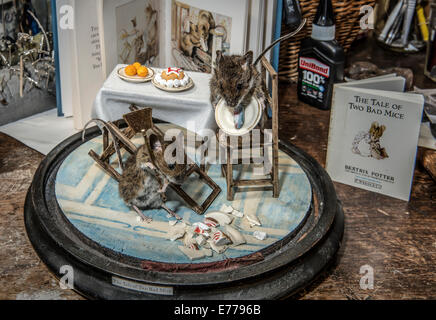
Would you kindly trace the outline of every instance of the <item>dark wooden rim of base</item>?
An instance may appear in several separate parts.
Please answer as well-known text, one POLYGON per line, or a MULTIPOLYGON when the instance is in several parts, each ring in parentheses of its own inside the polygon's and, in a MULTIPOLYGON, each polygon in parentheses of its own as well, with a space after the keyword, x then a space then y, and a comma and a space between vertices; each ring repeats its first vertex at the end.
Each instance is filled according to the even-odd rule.
POLYGON ((174 296, 157 295, 126 289, 112 285, 112 274, 96 269, 70 255, 67 251, 53 241, 43 230, 31 205, 30 192, 26 196, 25 213, 25 224, 30 241, 43 262, 57 279, 61 279, 60 268, 66 265, 72 266, 74 271, 74 290, 81 295, 90 299, 112 299, 116 300, 139 299, 156 300, 173 299, 207 300, 268 299, 281 299, 289 297, 306 287, 316 279, 326 267, 332 263, 340 246, 344 228, 344 217, 342 209, 339 205, 332 227, 322 240, 300 259, 260 278, 252 278, 229 285, 197 287, 181 286, 174 288, 174 296))
MULTIPOLYGON (((292 264, 315 247, 326 235, 331 228, 334 220, 339 211, 335 192, 332 182, 322 167, 309 156, 294 146, 284 143, 280 144, 281 150, 296 160, 306 173, 312 185, 314 195, 317 199, 316 203, 318 216, 311 224, 307 223, 299 232, 298 242, 291 241, 280 250, 272 253, 269 259, 233 270, 228 270, 217 273, 193 274, 177 274, 142 270, 140 265, 134 266, 120 263, 120 259, 109 259, 96 250, 90 250, 81 244, 73 230, 64 229, 58 230, 60 224, 64 226, 67 221, 63 214, 54 214, 59 208, 52 201, 48 201, 46 186, 53 177, 51 173, 56 165, 62 162, 65 157, 66 150, 73 150, 83 143, 79 133, 59 144, 42 162, 36 173, 26 201, 26 211, 27 221, 34 221, 33 226, 38 225, 42 232, 69 257, 84 264, 93 269, 104 274, 118 275, 122 277, 157 285, 168 285, 176 287, 187 287, 222 286, 229 285, 250 279, 260 279, 292 264)), ((98 127, 87 129, 86 140, 90 139, 100 134, 98 127)), ((48 254, 44 251, 38 250, 39 240, 34 239, 33 244, 40 257, 48 254)), ((342 226, 338 239, 338 247, 343 230, 342 226)), ((32 228, 28 228, 29 238, 32 232, 32 228)), ((25 224, 29 227, 33 224, 25 224)), ((57 269, 52 270, 57 273, 57 269)))

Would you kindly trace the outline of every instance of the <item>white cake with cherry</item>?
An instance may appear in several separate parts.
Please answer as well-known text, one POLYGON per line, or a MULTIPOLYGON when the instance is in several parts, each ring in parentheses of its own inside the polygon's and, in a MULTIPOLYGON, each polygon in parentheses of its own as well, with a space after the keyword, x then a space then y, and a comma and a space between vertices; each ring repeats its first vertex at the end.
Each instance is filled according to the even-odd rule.
POLYGON ((164 86, 168 88, 175 88, 184 87, 188 85, 190 79, 188 75, 180 68, 169 67, 156 75, 155 80, 159 85, 164 86))

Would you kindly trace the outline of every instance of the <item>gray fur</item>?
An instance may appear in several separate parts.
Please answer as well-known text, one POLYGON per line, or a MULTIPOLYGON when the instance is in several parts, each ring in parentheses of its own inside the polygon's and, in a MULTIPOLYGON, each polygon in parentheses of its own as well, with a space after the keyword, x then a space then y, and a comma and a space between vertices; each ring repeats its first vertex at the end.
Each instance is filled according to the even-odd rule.
POLYGON ((124 171, 119 182, 119 194, 126 204, 130 206, 134 205, 141 209, 158 209, 164 204, 165 196, 165 191, 168 184, 168 180, 152 163, 145 145, 142 145, 135 154, 131 155, 126 162, 124 171))
POLYGON ((251 50, 242 56, 236 55, 224 56, 221 51, 217 51, 216 65, 210 83, 210 100, 214 109, 222 98, 230 108, 237 108, 238 106, 247 107, 255 94, 264 107, 264 113, 260 127, 263 129, 264 125, 266 109, 266 85, 264 80, 265 75, 260 73, 253 64, 253 54, 251 50))

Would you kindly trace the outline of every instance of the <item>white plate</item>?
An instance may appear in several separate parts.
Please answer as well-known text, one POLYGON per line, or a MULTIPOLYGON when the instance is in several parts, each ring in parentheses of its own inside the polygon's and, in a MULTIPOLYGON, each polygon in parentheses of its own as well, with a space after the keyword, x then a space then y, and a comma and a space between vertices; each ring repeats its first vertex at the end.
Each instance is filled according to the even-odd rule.
POLYGON ((155 87, 164 91, 171 92, 180 92, 185 91, 193 87, 194 85, 192 78, 189 78, 189 82, 185 85, 187 86, 177 87, 172 87, 170 88, 159 84, 155 79, 153 76, 152 83, 155 87))
POLYGON ((243 126, 239 129, 235 128, 233 111, 229 107, 228 108, 223 98, 219 101, 216 107, 215 113, 215 117, 218 127, 226 133, 226 134, 234 136, 239 136, 244 135, 248 133, 256 127, 260 120, 262 115, 262 107, 260 103, 257 98, 253 98, 249 105, 245 109, 245 121, 243 126))
POLYGON ((148 71, 148 75, 145 77, 141 77, 137 75, 133 76, 130 76, 126 75, 125 71, 125 67, 121 67, 123 68, 118 69, 117 73, 120 78, 126 81, 134 83, 141 83, 151 81, 154 76, 154 71, 152 68, 148 68, 147 66, 148 71))

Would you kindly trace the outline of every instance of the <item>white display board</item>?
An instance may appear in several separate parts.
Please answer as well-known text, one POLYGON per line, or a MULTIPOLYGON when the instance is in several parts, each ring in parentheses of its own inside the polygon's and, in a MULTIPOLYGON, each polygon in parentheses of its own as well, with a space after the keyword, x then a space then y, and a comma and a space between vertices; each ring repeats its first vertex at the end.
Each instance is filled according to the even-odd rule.
POLYGON ((102 85, 106 77, 104 66, 104 61, 102 37, 100 33, 103 25, 102 8, 103 0, 56 0, 59 47, 59 53, 61 84, 61 93, 63 112, 65 116, 73 116, 75 128, 80 130, 90 118, 92 106, 96 94, 102 85))

